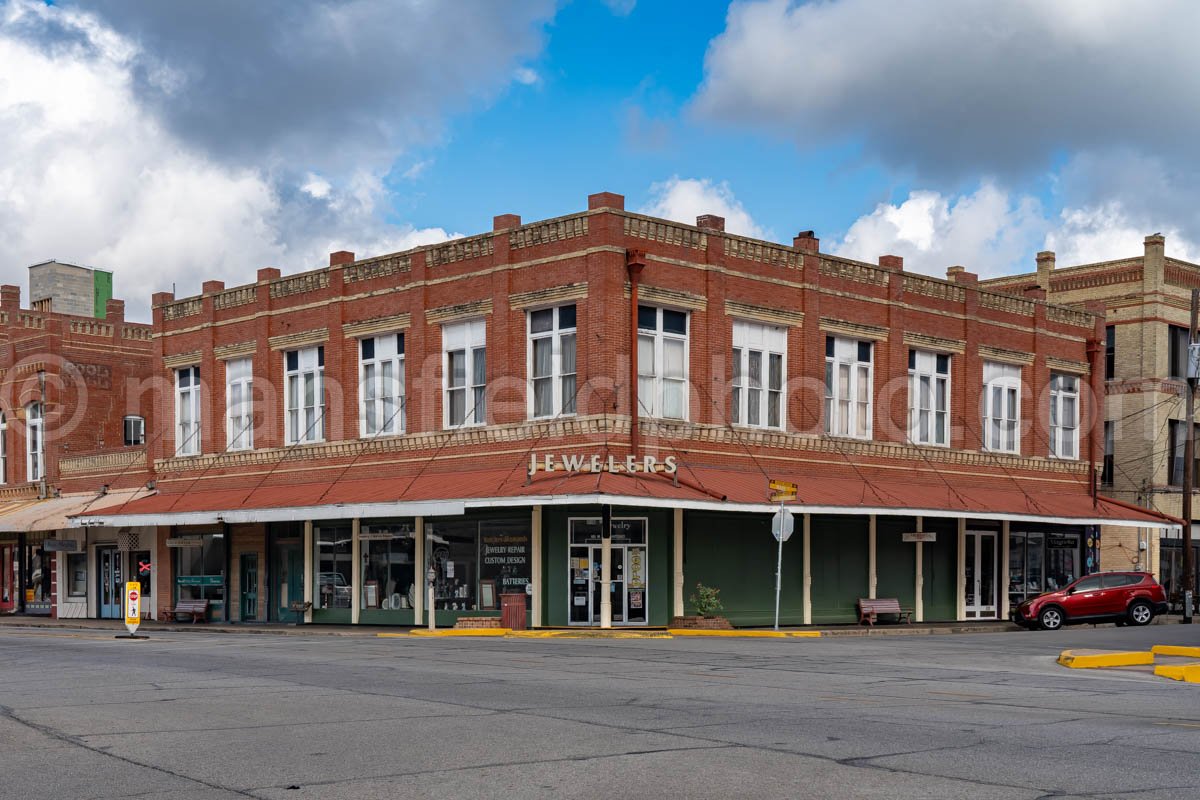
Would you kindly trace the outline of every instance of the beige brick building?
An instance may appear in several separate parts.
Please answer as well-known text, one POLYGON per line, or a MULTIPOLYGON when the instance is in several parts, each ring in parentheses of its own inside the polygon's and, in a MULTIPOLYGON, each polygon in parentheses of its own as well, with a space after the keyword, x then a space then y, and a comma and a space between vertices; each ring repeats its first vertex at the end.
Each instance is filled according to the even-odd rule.
MULTIPOLYGON (((1165 237, 1156 233, 1145 238, 1143 255, 1111 261, 1057 268, 1053 251, 1037 254, 1037 271, 980 282, 987 287, 1017 294, 1040 287, 1051 302, 1073 304, 1102 299, 1106 308, 1105 457, 1099 468, 1100 491, 1107 496, 1177 516, 1181 515, 1186 341, 1191 289, 1200 286, 1200 266, 1165 256, 1165 237)), ((1101 568, 1106 569, 1144 569, 1155 573, 1172 592, 1179 586, 1183 562, 1179 530, 1165 533, 1128 528, 1103 528, 1101 539, 1101 568)))

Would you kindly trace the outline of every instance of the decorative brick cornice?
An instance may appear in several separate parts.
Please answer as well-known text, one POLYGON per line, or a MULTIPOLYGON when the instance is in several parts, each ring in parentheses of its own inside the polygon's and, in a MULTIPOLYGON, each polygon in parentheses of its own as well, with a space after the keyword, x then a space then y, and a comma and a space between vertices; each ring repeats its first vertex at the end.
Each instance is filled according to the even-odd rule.
POLYGON ((731 257, 795 269, 802 269, 802 254, 795 249, 756 240, 726 235, 723 242, 724 253, 727 257, 731 257))
POLYGON ((133 467, 144 467, 146 463, 146 453, 145 449, 139 449, 94 455, 63 458, 59 460, 59 470, 64 476, 98 472, 106 472, 119 471, 133 467))
POLYGON ((194 350, 188 352, 170 355, 164 355, 163 360, 163 365, 165 368, 172 369, 189 366, 197 364, 201 361, 202 351, 198 350, 194 350))
MULTIPOLYGON (((639 284, 639 301, 644 301, 696 311, 707 310, 707 299, 703 296, 683 291, 648 285, 639 284)), ((631 295, 631 287, 627 281, 624 286, 623 296, 628 299, 631 295)))
POLYGON ((343 324, 342 329, 343 336, 347 338, 358 338, 378 334, 401 331, 411 327, 411 315, 408 311, 403 313, 343 324))
POLYGON ((622 213, 624 232, 628 236, 646 239, 668 244, 704 250, 707 246, 707 234, 695 227, 673 224, 654 218, 622 213))
POLYGON ((987 345, 979 345, 979 355, 984 359, 998 362, 1023 366, 1032 364, 1034 360, 1033 354, 987 345))
POLYGON ((886 286, 890 279, 890 270, 855 261, 822 255, 819 264, 819 274, 877 286, 886 286))
POLYGON ((1079 375, 1088 375, 1091 371, 1090 365, 1086 362, 1075 361, 1063 359, 1051 356, 1047 356, 1045 360, 1047 367, 1052 370, 1062 372, 1079 375))
POLYGON ((527 308, 545 304, 551 304, 573 300, 586 298, 588 294, 588 284, 584 282, 579 282, 526 292, 514 293, 509 295, 508 299, 510 307, 515 310, 527 308))
POLYGON ((328 328, 324 327, 294 333, 275 336, 268 339, 269 348, 274 351, 287 350, 321 344, 329 340, 328 328))
POLYGON ((252 340, 250 341, 218 346, 214 347, 214 357, 219 360, 224 360, 249 356, 254 354, 257 348, 257 342, 252 340))
POLYGON ((487 299, 425 310, 426 321, 430 324, 442 324, 459 320, 469 319, 490 314, 493 310, 493 299, 487 299))
POLYGON ((803 312, 765 307, 729 300, 725 301, 725 313, 730 316, 789 327, 798 327, 802 326, 804 318, 803 312))
POLYGON ((965 352, 965 342, 962 340, 939 337, 906 330, 904 336, 904 344, 910 347, 948 353, 961 354, 965 352))
POLYGON ((821 316, 819 326, 821 331, 838 335, 875 341, 888 341, 890 331, 887 327, 847 321, 821 316))
POLYGON ((514 250, 587 235, 589 231, 589 220, 586 216, 572 216, 549 220, 520 227, 509 232, 509 247, 514 250))

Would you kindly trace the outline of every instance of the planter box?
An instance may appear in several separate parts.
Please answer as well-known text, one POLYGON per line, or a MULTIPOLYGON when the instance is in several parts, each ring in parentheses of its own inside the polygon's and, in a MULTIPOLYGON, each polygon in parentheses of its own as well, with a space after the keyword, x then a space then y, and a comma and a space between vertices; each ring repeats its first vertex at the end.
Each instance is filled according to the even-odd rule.
POLYGON ((732 630, 733 626, 725 617, 709 617, 687 616, 685 617, 673 617, 669 626, 671 628, 713 630, 732 630))
POLYGON ((502 627, 500 617, 490 616, 482 616, 478 617, 460 617, 455 621, 454 629, 482 629, 493 628, 498 629, 502 627))

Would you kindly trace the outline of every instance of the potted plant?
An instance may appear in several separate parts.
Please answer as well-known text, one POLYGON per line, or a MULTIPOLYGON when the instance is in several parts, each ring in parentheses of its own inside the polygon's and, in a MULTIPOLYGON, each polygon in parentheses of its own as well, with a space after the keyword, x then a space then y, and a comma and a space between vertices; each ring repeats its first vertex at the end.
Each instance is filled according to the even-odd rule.
POLYGON ((671 627, 682 628, 729 629, 733 627, 726 618, 717 614, 725 609, 720 599, 720 589, 697 582, 695 592, 688 599, 696 612, 695 616, 676 617, 672 621, 671 627))

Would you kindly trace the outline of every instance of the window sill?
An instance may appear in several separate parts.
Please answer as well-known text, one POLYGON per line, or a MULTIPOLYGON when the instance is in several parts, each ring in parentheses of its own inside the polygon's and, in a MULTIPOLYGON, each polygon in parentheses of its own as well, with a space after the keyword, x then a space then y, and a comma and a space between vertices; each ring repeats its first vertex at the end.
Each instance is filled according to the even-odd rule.
POLYGON ((370 440, 396 438, 401 437, 407 434, 407 431, 388 432, 366 433, 361 433, 358 440, 370 440))
POLYGON ((326 444, 327 440, 323 439, 305 440, 285 442, 285 447, 326 444))
POLYGON ((527 422, 547 422, 562 419, 570 419, 578 416, 578 412, 573 412, 569 413, 562 413, 554 415, 536 416, 531 415, 527 417, 527 422))

